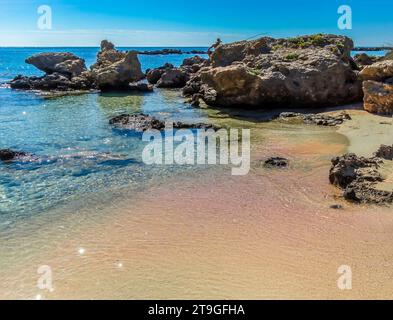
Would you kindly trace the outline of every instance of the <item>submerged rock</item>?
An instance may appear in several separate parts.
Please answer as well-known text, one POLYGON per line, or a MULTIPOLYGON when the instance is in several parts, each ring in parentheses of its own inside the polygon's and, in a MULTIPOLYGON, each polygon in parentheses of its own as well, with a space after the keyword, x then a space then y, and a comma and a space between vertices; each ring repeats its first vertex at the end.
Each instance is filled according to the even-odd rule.
POLYGON ((329 177, 330 183, 344 190, 344 198, 351 201, 367 203, 393 203, 393 192, 379 190, 375 187, 378 183, 384 181, 384 179, 379 171, 380 166, 383 162, 383 160, 379 158, 371 158, 359 157, 354 154, 346 154, 346 155, 332 159, 332 166, 330 170, 329 177))
POLYGON ((279 157, 272 157, 268 159, 264 162, 264 165, 267 167, 287 167, 289 164, 289 160, 285 158, 279 157))
POLYGON ((113 44, 105 40, 101 44, 101 50, 98 54, 96 63, 91 68, 91 72, 97 86, 102 90, 118 90, 127 89, 129 83, 141 80, 145 77, 141 69, 141 65, 138 59, 136 51, 121 52, 116 50, 113 44))
MULTIPOLYGON (((151 116, 143 114, 132 114, 134 115, 127 114, 123 114, 112 118, 108 123, 118 128, 139 132, 143 132, 152 129, 161 130, 165 129, 166 122, 160 120, 151 116)), ((176 129, 219 129, 213 125, 200 123, 192 124, 188 124, 180 122, 172 122, 173 128, 176 129)))
POLYGON ((16 151, 8 149, 1 149, 0 152, 0 161, 2 161, 6 162, 15 160, 28 156, 28 154, 24 152, 16 151))
POLYGON ((342 112, 337 115, 315 114, 304 114, 293 112, 284 112, 279 115, 280 120, 288 121, 292 119, 299 119, 307 124, 311 124, 323 126, 335 126, 340 125, 346 121, 351 119, 350 115, 346 112, 342 112))
MULTIPOLYGON (((314 35, 288 39, 263 38, 253 41, 243 41, 219 46, 211 56, 211 66, 206 66, 200 70, 200 77, 194 77, 195 81, 200 82, 194 87, 200 87, 200 91, 206 103, 213 106, 223 107, 240 106, 287 106, 322 106, 337 105, 361 101, 362 97, 361 83, 350 54, 353 44, 352 40, 346 37, 331 35, 314 35)), ((191 84, 186 85, 190 88, 191 84)))

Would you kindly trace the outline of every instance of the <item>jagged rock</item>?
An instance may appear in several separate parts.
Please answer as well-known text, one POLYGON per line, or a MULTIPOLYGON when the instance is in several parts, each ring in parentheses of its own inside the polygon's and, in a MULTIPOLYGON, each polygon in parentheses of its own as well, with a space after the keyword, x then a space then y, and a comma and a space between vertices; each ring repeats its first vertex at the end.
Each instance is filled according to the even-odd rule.
MULTIPOLYGON (((127 114, 123 114, 112 118, 109 122, 110 124, 122 129, 131 130, 138 132, 142 132, 153 129, 160 130, 165 129, 165 122, 157 119, 148 115, 142 114, 132 114, 134 115, 127 114)), ((219 129, 213 125, 200 123, 194 124, 187 124, 180 122, 172 122, 173 128, 178 129, 219 129)))
POLYGON ((344 193, 343 195, 345 199, 358 202, 371 203, 393 203, 393 192, 380 190, 375 187, 380 182, 384 181, 384 179, 378 170, 383 162, 378 158, 371 158, 359 157, 354 154, 346 154, 346 155, 332 159, 332 165, 329 176, 330 183, 343 189, 344 193))
POLYGON ((153 92, 153 86, 147 83, 143 83, 137 82, 139 83, 130 83, 129 86, 129 90, 133 91, 144 92, 153 92))
POLYGON ((381 158, 387 160, 393 160, 393 146, 381 145, 379 149, 374 154, 375 157, 381 158))
POLYGON ((147 79, 150 84, 157 84, 161 77, 167 70, 174 69, 174 66, 171 64, 167 63, 163 66, 155 69, 149 69, 145 72, 147 73, 146 76, 147 79))
POLYGON ((381 61, 365 67, 360 73, 361 78, 366 81, 367 80, 378 81, 382 82, 391 77, 393 77, 393 60, 388 60, 384 61, 381 61))
POLYGON ((118 90, 127 89, 130 82, 138 81, 144 78, 144 74, 142 72, 140 63, 138 59, 136 51, 121 52, 116 50, 113 44, 107 41, 103 41, 101 44, 101 50, 98 54, 96 63, 91 67, 91 71, 97 85, 102 90, 118 90))
POLYGON ((32 65, 48 74, 57 73, 69 76, 70 77, 78 76, 83 72, 87 71, 86 65, 84 60, 71 53, 56 52, 52 53, 41 53, 28 58, 27 58, 25 62, 32 65))
POLYGON ((22 157, 26 157, 28 154, 24 152, 16 151, 8 149, 1 149, 0 152, 0 161, 8 162, 10 161, 17 160, 17 159, 22 157))
POLYGON ((354 61, 360 66, 365 66, 373 64, 376 61, 373 61, 373 59, 365 53, 360 53, 362 54, 356 54, 354 57, 354 61))
POLYGON ((323 126, 335 126, 340 125, 346 121, 351 119, 350 115, 346 112, 342 112, 337 115, 315 114, 304 114, 293 112, 284 112, 279 115, 280 120, 288 121, 292 119, 299 119, 307 124, 311 124, 323 126))
POLYGON ((170 69, 165 71, 162 75, 160 79, 157 83, 157 87, 164 88, 180 88, 184 87, 189 79, 189 74, 183 70, 179 69, 170 69))
MULTIPOLYGON (((361 101, 362 97, 361 82, 358 76, 357 71, 353 70, 354 63, 350 55, 353 42, 349 38, 331 35, 315 35, 289 39, 262 38, 254 41, 243 41, 219 46, 211 56, 211 65, 201 69, 200 74, 202 85, 198 85, 206 103, 213 106, 223 107, 228 106, 297 106, 322 106, 337 105, 361 101)), ((187 91, 193 86, 188 82, 187 91)), ((195 77, 196 82, 200 80, 195 77)))
POLYGON ((290 164, 289 163, 288 159, 280 157, 274 157, 267 159, 264 163, 264 165, 267 167, 286 167, 290 164))
POLYGON ((363 81, 364 101, 364 109, 369 112, 384 115, 389 115, 393 114, 393 85, 381 82, 371 81, 363 81))

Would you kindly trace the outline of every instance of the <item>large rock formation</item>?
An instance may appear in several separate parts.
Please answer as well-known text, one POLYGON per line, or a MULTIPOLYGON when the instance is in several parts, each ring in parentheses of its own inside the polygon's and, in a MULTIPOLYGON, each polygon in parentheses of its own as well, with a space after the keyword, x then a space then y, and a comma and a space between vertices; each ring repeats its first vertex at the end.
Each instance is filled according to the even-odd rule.
POLYGON ((67 75, 71 77, 79 76, 80 75, 87 70, 84 60, 78 57, 71 53, 57 52, 59 53, 41 53, 28 58, 25 62, 34 66, 47 74, 57 73, 67 75))
POLYGON ((43 53, 35 55, 26 59, 26 63, 31 64, 40 70, 46 73, 44 76, 38 77, 28 77, 19 75, 10 82, 10 86, 14 89, 33 90, 41 90, 46 91, 55 90, 59 91, 80 90, 88 90, 94 88, 94 81, 91 76, 85 65, 85 61, 71 53, 56 52, 52 53, 43 53))
POLYGON ((364 107, 367 111, 378 114, 387 115, 393 114, 393 60, 385 60, 365 67, 360 73, 360 75, 364 81, 363 83, 364 99, 364 107))
POLYGON ((321 106, 336 105, 360 101, 362 97, 361 82, 358 77, 355 64, 350 55, 353 43, 349 38, 331 35, 315 35, 289 39, 262 38, 254 41, 243 41, 219 46, 211 56, 211 67, 202 68, 197 76, 193 77, 187 85, 184 93, 188 95, 200 93, 207 104, 217 106, 321 106))
POLYGON ((96 63, 91 68, 92 75, 97 85, 101 90, 126 89, 131 82, 135 82, 144 78, 145 76, 141 69, 141 66, 137 56, 137 52, 135 51, 121 52, 116 50, 113 44, 105 40, 101 44, 101 50, 98 54, 96 63))

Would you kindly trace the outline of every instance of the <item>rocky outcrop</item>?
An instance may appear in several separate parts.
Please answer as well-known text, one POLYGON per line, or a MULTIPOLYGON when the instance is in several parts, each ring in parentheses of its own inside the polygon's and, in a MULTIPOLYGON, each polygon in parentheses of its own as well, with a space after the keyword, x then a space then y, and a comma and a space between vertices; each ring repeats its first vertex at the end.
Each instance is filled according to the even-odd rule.
POLYGON ((299 120, 307 124, 310 124, 324 126, 335 126, 340 125, 346 121, 351 120, 351 118, 349 114, 345 112, 341 112, 341 113, 336 115, 318 114, 305 114, 293 112, 284 112, 279 115, 278 119, 282 121, 286 121, 286 122, 294 120, 298 121, 299 120))
POLYGON ((387 160, 393 160, 393 146, 381 145, 379 149, 375 152, 374 156, 380 158, 387 160))
POLYGON ((141 66, 137 56, 137 52, 135 51, 121 52, 116 50, 113 44, 105 40, 101 44, 101 50, 98 54, 96 63, 91 68, 91 72, 97 86, 102 90, 115 90, 128 89, 129 83, 141 80, 145 77, 141 69, 141 66))
POLYGON ((360 75, 364 81, 363 83, 364 101, 364 109, 369 112, 384 115, 393 115, 393 60, 384 60, 365 67, 360 73, 360 75))
POLYGON ((78 76, 87 70, 84 60, 78 57, 71 53, 57 52, 59 53, 41 53, 28 58, 25 62, 34 66, 38 69, 48 74, 57 73, 65 75, 72 77, 78 76))
MULTIPOLYGON (((151 116, 143 114, 123 114, 112 118, 109 122, 109 124, 114 126, 117 128, 135 131, 140 133, 152 129, 161 130, 165 129, 166 122, 160 120, 151 116)), ((172 122, 174 129, 218 129, 216 126, 207 124, 200 123, 194 124, 188 124, 180 122, 172 122)))
POLYGON ((202 67, 208 60, 202 58, 198 56, 193 57, 184 59, 183 63, 179 68, 175 68, 172 64, 166 64, 161 67, 147 71, 147 79, 151 84, 155 84, 161 88, 181 88, 185 87, 187 83, 190 79, 192 75, 199 71, 202 67))
POLYGON ((379 204, 384 203, 393 203, 393 191, 378 190, 377 184, 385 180, 379 171, 381 164, 383 164, 383 159, 376 157, 371 158, 359 157, 354 154, 346 154, 346 155, 332 159, 332 165, 329 176, 330 183, 344 190, 344 198, 352 201, 366 203, 375 203, 379 204))
POLYGON ((170 49, 155 50, 145 51, 138 51, 138 54, 145 55, 159 55, 182 54, 207 54, 207 52, 202 50, 183 51, 179 49, 172 49, 168 48, 170 49))
POLYGON ((262 38, 254 41, 243 41, 219 46, 211 56, 211 65, 201 69, 197 77, 192 78, 193 83, 187 83, 186 94, 193 94, 200 93, 207 104, 214 106, 249 106, 253 107, 286 106, 320 106, 337 105, 359 101, 362 97, 361 82, 358 78, 356 67, 350 55, 353 43, 349 38, 331 35, 315 35, 289 39, 262 38), (198 92, 194 91, 199 88, 198 92))
POLYGON ((0 152, 0 161, 7 162, 15 160, 28 156, 28 154, 24 152, 16 151, 8 149, 1 149, 0 152))
POLYGON ((95 88, 94 81, 91 76, 85 65, 85 61, 71 53, 60 53, 44 53, 38 54, 26 59, 26 63, 32 64, 40 70, 46 73, 44 76, 38 77, 28 77, 19 75, 10 82, 10 86, 14 89, 33 90, 52 91, 87 90, 95 88))

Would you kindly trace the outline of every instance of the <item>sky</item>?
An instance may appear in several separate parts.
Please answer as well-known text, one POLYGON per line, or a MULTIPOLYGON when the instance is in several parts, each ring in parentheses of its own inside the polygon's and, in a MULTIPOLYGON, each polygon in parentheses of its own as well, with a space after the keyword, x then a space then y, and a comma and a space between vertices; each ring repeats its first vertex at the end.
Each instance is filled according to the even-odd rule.
POLYGON ((179 0, 102 0, 0 0, 0 46, 98 46, 102 39, 107 39, 119 46, 210 46, 218 36, 225 42, 229 42, 261 36, 286 37, 316 33, 330 33, 346 35, 354 39, 356 46, 372 46, 393 45, 393 0, 327 0, 323 1, 307 0, 179 0), (342 5, 349 5, 352 10, 352 30, 340 30, 337 23, 340 16, 337 9, 342 5), (38 21, 43 14, 36 12, 41 5, 48 5, 52 11, 51 29, 44 31, 38 21))

